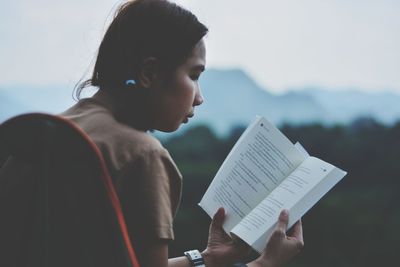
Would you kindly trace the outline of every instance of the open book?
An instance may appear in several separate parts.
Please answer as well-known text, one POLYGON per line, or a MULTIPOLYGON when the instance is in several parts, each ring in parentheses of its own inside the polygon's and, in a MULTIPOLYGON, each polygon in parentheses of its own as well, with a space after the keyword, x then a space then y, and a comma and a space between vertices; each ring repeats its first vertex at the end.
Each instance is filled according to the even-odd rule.
POLYGON ((346 175, 344 171, 332 165, 317 158, 309 156, 307 152, 298 144, 294 145, 274 126, 264 118, 258 116, 241 136, 223 163, 199 204, 208 214, 211 218, 220 206, 224 207, 226 215, 223 227, 226 232, 243 240, 261 253, 265 246, 277 222, 281 209, 289 209, 289 228, 298 220, 324 195, 339 181, 346 175))

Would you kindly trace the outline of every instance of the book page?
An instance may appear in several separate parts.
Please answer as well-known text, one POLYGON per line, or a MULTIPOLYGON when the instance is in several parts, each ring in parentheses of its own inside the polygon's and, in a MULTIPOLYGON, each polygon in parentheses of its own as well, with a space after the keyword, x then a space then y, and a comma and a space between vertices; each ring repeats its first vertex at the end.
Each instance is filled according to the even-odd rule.
POLYGON ((305 157, 306 158, 310 156, 309 154, 302 145, 298 142, 297 141, 294 145, 298 150, 298 151, 304 155, 305 157))
POLYGON ((287 176, 304 160, 305 156, 276 128, 264 118, 259 117, 248 127, 234 147, 222 165, 201 201, 199 205, 212 217, 220 206, 224 207, 226 212, 226 218, 224 224, 224 229, 229 233, 237 223, 241 220, 271 192, 280 184, 283 179, 287 176))
POLYGON ((309 157, 295 170, 250 213, 231 231, 260 252, 261 252, 265 246, 267 241, 275 226, 281 210, 284 209, 289 209, 289 228, 310 208, 340 180, 346 173, 332 165, 314 157, 309 157))

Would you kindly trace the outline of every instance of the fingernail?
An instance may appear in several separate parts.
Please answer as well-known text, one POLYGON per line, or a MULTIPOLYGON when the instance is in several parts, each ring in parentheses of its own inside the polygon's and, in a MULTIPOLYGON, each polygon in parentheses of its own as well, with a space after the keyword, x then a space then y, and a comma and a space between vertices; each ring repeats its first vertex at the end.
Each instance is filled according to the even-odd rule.
POLYGON ((283 209, 285 210, 282 210, 282 214, 284 217, 288 217, 289 213, 287 209, 283 209))

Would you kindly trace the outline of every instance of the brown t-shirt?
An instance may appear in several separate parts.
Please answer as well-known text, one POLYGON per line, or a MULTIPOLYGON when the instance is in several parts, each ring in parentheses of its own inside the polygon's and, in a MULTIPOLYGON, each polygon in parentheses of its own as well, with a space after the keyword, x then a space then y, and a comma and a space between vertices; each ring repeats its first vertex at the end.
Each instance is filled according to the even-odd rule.
POLYGON ((104 93, 98 92, 94 97, 80 100, 81 101, 60 115, 73 121, 84 130, 100 149, 108 167, 121 203, 130 236, 133 244, 147 238, 174 239, 173 224, 173 219, 176 214, 181 197, 182 177, 180 173, 167 150, 163 148, 159 141, 146 132, 135 129, 117 121, 114 115, 113 102, 104 93))

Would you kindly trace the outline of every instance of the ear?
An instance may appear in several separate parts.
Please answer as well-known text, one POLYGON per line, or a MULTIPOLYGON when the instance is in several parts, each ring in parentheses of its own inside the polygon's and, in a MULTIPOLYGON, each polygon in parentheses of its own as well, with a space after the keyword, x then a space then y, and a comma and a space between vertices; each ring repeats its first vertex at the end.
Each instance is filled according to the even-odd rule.
POLYGON ((138 77, 138 81, 141 86, 145 88, 150 88, 158 76, 159 66, 159 61, 154 57, 149 57, 145 59, 144 58, 143 64, 139 72, 138 77))

